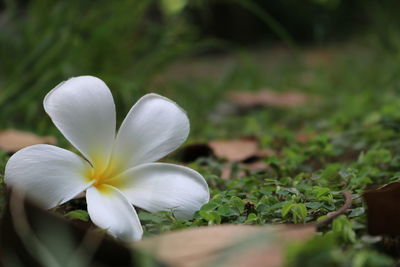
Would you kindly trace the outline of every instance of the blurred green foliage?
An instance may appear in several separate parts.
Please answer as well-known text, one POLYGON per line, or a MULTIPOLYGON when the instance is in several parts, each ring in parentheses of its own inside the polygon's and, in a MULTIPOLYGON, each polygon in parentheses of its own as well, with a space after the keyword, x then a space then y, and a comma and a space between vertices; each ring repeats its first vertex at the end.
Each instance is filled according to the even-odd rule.
POLYGON ((190 26, 182 23, 177 17, 163 17, 155 1, 149 0, 139 1, 121 0, 116 4, 112 1, 96 1, 82 0, 63 1, 41 0, 39 1, 30 1, 23 7, 18 6, 16 1, 8 1, 2 16, 0 35, 0 54, 2 71, 0 73, 0 105, 1 109, 0 120, 5 122, 7 126, 15 126, 23 124, 27 127, 33 126, 32 122, 35 118, 35 124, 45 123, 39 118, 43 118, 41 104, 31 99, 42 99, 49 90, 67 78, 84 74, 97 76, 107 81, 110 88, 118 88, 113 91, 120 107, 124 113, 131 107, 132 99, 146 92, 149 79, 167 64, 188 52, 192 40, 190 26))
MULTIPOLYGON (((363 5, 355 5, 358 9, 344 9, 348 1, 330 0, 308 0, 303 14, 296 9, 303 1, 277 1, 289 15, 298 12, 308 30, 317 34, 319 25, 325 27, 323 35, 331 33, 324 23, 335 26, 342 13, 359 11, 367 14, 368 26, 347 45, 333 43, 324 49, 320 47, 300 48, 298 54, 279 48, 249 51, 225 42, 200 38, 204 25, 189 24, 192 7, 210 16, 208 1, 163 1, 161 6, 155 1, 95 1, 83 0, 61 1, 41 0, 19 5, 14 1, 7 1, 0 20, 0 128, 13 127, 57 136, 62 147, 71 148, 42 111, 42 99, 46 93, 60 82, 72 76, 88 74, 100 77, 109 85, 116 100, 120 121, 139 96, 150 91, 162 93, 176 101, 188 111, 192 126, 190 142, 253 135, 258 137, 262 147, 276 151, 278 155, 262 159, 270 167, 263 171, 252 171, 237 165, 232 166, 233 180, 220 179, 224 163, 221 159, 202 158, 189 166, 200 171, 208 181, 212 195, 211 201, 202 207, 192 220, 178 220, 170 212, 148 213, 140 210, 139 215, 147 236, 173 230, 199 226, 233 223, 261 225, 283 223, 306 223, 320 220, 343 205, 342 191, 351 191, 354 199, 351 209, 325 228, 311 241, 290 246, 287 251, 287 266, 391 266, 398 255, 380 239, 373 239, 367 235, 365 208, 360 196, 368 187, 400 179, 400 84, 398 76, 400 72, 400 38, 397 3, 393 1, 365 1, 363 5), (268 108, 223 115, 217 108, 227 91, 236 90, 256 91, 262 88, 271 88, 276 91, 295 90, 316 95, 320 99, 315 103, 293 109, 268 108), (182 67, 157 83, 153 81, 173 63, 180 60, 182 67), (196 61, 212 62, 199 71, 199 75, 187 76, 185 70, 196 66, 196 61), (218 54, 208 54, 210 45, 213 51, 228 50, 228 64, 217 65, 226 58, 218 54), (308 140, 301 143, 296 137, 296 133, 306 133, 308 140), (234 179, 239 171, 245 171, 245 177, 234 179), (320 17, 313 21, 312 13, 320 11, 320 17)), ((262 18, 263 30, 268 29, 285 41, 286 34, 297 44, 292 26, 298 17, 290 23, 269 9, 261 9, 254 15, 262 18)), ((87 214, 73 203, 66 214, 70 219, 87 221, 87 214)), ((8 157, 7 153, 0 153, 0 181, 8 157)), ((1 183, 0 205, 4 203, 5 189, 1 183)), ((342 28, 353 22, 341 21, 342 28)), ((239 30, 233 26, 229 30, 234 33, 239 30)))

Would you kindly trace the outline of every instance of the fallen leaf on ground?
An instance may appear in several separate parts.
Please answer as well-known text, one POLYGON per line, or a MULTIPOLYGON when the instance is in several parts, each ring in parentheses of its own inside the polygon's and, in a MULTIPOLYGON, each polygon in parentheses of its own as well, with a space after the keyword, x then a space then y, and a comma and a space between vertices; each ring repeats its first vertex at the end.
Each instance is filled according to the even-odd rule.
POLYGON ((218 158, 222 158, 227 161, 224 165, 221 171, 221 178, 228 179, 232 177, 232 167, 234 163, 238 163, 238 165, 241 169, 234 177, 239 178, 246 176, 247 173, 243 169, 251 171, 260 171, 265 170, 269 167, 262 159, 276 154, 274 151, 260 148, 257 138, 253 137, 243 137, 245 138, 226 140, 215 140, 205 144, 192 144, 184 147, 178 152, 180 155, 179 157, 182 162, 192 162, 201 157, 205 157, 214 156, 218 158))
POLYGON ((229 92, 226 97, 232 102, 240 107, 245 108, 268 106, 280 108, 289 108, 301 106, 312 101, 312 97, 302 92, 295 91, 277 92, 270 90, 265 89, 265 90, 256 91, 252 92, 248 91, 239 91, 229 92))
POLYGON ((301 143, 305 144, 306 143, 313 137, 309 134, 304 133, 300 132, 301 133, 297 133, 295 137, 298 142, 301 143))
POLYGON ((368 230, 369 234, 374 235, 400 235, 400 204, 400 182, 393 182, 376 189, 365 192, 363 195, 367 205, 367 214, 368 230))
POLYGON ((260 149, 258 141, 255 137, 243 137, 245 138, 226 140, 214 140, 207 143, 194 144, 188 145, 184 147, 179 151, 181 160, 184 162, 191 162, 201 157, 215 156, 216 157, 225 159, 229 162, 239 162, 251 159, 257 160, 259 158, 270 156, 276 154, 271 150, 260 149))
POLYGON ((213 151, 214 155, 220 158, 224 158, 229 161, 236 162, 245 160, 255 155, 259 151, 259 147, 258 142, 255 138, 241 138, 243 139, 223 140, 217 140, 209 142, 208 145, 211 149, 213 151))
POLYGON ((307 65, 314 66, 328 66, 333 64, 334 62, 334 58, 332 49, 314 49, 306 51, 302 54, 303 60, 307 65))
POLYGON ((56 138, 51 136, 41 137, 36 135, 32 133, 21 131, 11 129, 7 130, 0 131, 0 150, 4 150, 4 151, 13 153, 25 147, 37 144, 41 144, 45 143, 50 144, 56 144, 56 138))
POLYGON ((227 225, 221 225, 219 226, 210 226, 167 233, 159 236, 146 239, 134 244, 134 248, 142 249, 155 256, 162 261, 172 266, 183 267, 212 266, 230 266, 234 267, 249 266, 261 266, 265 267, 276 266, 281 266, 283 263, 284 246, 289 243, 300 241, 304 241, 312 237, 315 232, 314 226, 275 225, 271 226, 227 225))

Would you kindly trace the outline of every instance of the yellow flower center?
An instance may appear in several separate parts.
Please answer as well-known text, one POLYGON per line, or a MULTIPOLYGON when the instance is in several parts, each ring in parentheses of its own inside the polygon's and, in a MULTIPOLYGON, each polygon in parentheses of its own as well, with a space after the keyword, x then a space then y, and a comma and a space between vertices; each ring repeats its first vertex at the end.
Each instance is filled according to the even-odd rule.
POLYGON ((93 186, 100 190, 105 189, 104 185, 110 185, 116 187, 120 187, 123 181, 121 175, 123 168, 121 168, 121 165, 112 160, 111 159, 106 168, 101 168, 101 166, 97 166, 89 168, 86 170, 84 176, 86 177, 88 181, 94 181, 93 186))

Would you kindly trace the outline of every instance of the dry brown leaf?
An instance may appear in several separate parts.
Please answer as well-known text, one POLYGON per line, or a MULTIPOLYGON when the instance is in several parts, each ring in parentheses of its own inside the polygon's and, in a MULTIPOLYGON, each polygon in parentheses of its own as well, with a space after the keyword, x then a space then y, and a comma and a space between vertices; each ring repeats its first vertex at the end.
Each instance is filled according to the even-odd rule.
POLYGON ((249 108, 263 106, 268 106, 280 108, 288 108, 297 107, 308 103, 312 100, 310 96, 304 93, 295 91, 277 92, 270 90, 265 89, 260 91, 253 92, 247 91, 240 91, 230 92, 227 94, 227 98, 234 103, 240 107, 245 108, 249 108))
POLYGON ((302 132, 300 132, 295 135, 295 139, 300 143, 304 144, 308 142, 310 140, 316 135, 314 134, 302 132))
POLYGON ((134 244, 134 248, 139 248, 152 254, 162 261, 172 266, 183 267, 212 266, 230 266, 234 267, 249 266, 257 267, 258 266, 268 267, 273 266, 281 266, 283 262, 283 249, 285 245, 291 242, 307 240, 313 236, 315 232, 315 226, 297 226, 281 225, 258 227, 260 226, 238 225, 222 225, 220 226, 214 226, 204 227, 167 233, 156 237, 148 238, 134 244))
POLYGON ((51 136, 41 137, 36 135, 32 133, 21 131, 11 129, 7 130, 0 131, 0 150, 4 150, 4 151, 13 153, 25 147, 37 144, 41 144, 45 143, 50 144, 56 144, 56 138, 51 136))
POLYGON ((275 154, 275 152, 271 150, 260 149, 258 141, 255 137, 245 137, 239 139, 221 140, 217 140, 211 141, 207 144, 194 144, 188 145, 184 147, 178 152, 180 155, 180 159, 184 162, 191 162, 201 157, 205 157, 213 155, 216 157, 223 158, 230 162, 238 162, 245 161, 251 159, 254 161, 260 158, 271 156, 275 154))
POLYGON ((258 142, 255 138, 241 138, 243 139, 223 140, 218 140, 212 141, 208 143, 209 146, 212 150, 215 156, 226 159, 233 162, 238 161, 242 161, 255 155, 259 151, 259 147, 258 142))
POLYGON ((303 54, 303 60, 307 65, 312 66, 328 66, 333 64, 334 60, 333 51, 329 49, 313 49, 311 50, 305 51, 303 54))
POLYGON ((246 176, 246 171, 244 169, 251 171, 260 171, 268 169, 268 165, 260 159, 270 156, 275 155, 275 152, 271 150, 261 149, 260 150, 258 140, 254 137, 246 137, 241 139, 221 140, 217 140, 211 141, 207 144, 193 144, 186 146, 178 152, 180 155, 180 159, 184 162, 191 162, 201 157, 213 156, 225 159, 227 161, 224 165, 221 171, 221 178, 228 179, 232 177, 232 164, 237 162, 242 169, 234 177, 239 178, 246 176))
POLYGON ((379 188, 364 193, 363 196, 366 202, 367 206, 367 210, 368 232, 372 235, 400 235, 400 204, 400 182, 393 182, 379 188))

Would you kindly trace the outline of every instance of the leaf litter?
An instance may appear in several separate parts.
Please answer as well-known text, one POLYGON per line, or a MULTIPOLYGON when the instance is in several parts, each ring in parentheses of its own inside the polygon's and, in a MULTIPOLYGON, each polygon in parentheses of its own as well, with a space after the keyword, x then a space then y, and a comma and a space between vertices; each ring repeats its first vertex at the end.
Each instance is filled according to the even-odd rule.
POLYGON ((162 261, 173 266, 185 267, 208 266, 267 266, 281 266, 283 262, 282 254, 285 244, 298 241, 304 241, 312 237, 315 233, 315 228, 311 226, 278 225, 270 226, 230 225, 222 225, 220 226, 212 226, 202 227, 181 231, 171 232, 151 238, 145 239, 135 244, 134 247, 145 250, 155 256, 162 261))
POLYGON ((226 98, 236 105, 242 108, 266 107, 285 108, 292 108, 299 107, 312 102, 315 101, 315 97, 300 91, 291 91, 279 92, 268 89, 264 89, 257 91, 235 91, 229 92, 226 96, 226 98))
POLYGON ((29 146, 39 144, 56 144, 57 142, 56 138, 52 136, 48 136, 42 137, 29 132, 21 131, 13 129, 4 130, 0 131, 0 150, 11 153, 14 153, 23 148, 29 146))
POLYGON ((249 266, 262 267, 281 266, 284 262, 284 250, 286 245, 306 241, 314 237, 317 228, 328 224, 346 212, 350 207, 352 203, 352 198, 350 192, 344 192, 345 202, 341 208, 330 214, 322 221, 305 224, 288 224, 260 226, 226 224, 217 226, 210 226, 165 233, 161 235, 145 239, 133 245, 134 248, 146 251, 160 260, 172 266, 185 267, 210 266, 249 266))
MULTIPOLYGON (((269 167, 263 160, 264 158, 272 156, 276 154, 275 151, 261 148, 258 139, 253 136, 249 136, 236 139, 214 140, 210 141, 207 143, 199 143, 187 145, 177 153, 180 154, 179 158, 184 162, 192 162, 199 158, 212 156, 225 161, 224 165, 221 171, 221 178, 228 179, 231 177, 234 164, 238 164, 243 169, 253 171, 260 171, 265 170, 269 167)), ((246 175, 246 174, 242 169, 237 176, 242 177, 246 175)))

